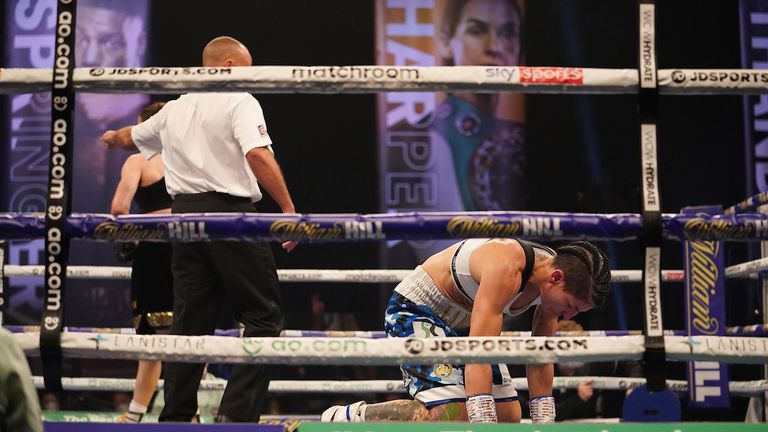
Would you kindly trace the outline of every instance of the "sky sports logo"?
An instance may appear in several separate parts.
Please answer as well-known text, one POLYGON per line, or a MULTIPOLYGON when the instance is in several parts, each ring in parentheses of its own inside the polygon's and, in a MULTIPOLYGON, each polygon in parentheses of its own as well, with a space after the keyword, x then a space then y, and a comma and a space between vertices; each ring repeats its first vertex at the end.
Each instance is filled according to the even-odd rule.
POLYGON ((520 67, 520 83, 545 84, 566 84, 579 85, 583 84, 584 78, 584 70, 580 68, 544 67, 520 67))

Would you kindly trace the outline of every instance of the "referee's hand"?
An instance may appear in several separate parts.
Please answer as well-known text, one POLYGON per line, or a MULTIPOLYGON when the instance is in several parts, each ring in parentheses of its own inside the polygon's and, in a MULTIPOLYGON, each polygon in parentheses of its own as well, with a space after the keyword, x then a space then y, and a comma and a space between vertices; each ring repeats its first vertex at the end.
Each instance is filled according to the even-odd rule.
POLYGON ((282 243, 282 248, 288 252, 290 253, 298 244, 298 240, 290 240, 282 243))
POLYGON ((113 130, 109 130, 102 135, 101 140, 105 148, 110 149, 117 147, 117 132, 113 130))

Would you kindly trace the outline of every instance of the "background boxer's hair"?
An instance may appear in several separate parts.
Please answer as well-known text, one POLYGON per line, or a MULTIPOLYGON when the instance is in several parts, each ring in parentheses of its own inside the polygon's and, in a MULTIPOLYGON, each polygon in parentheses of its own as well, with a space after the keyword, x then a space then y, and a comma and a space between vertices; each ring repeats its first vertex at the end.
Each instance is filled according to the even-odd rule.
POLYGON ((142 122, 147 120, 161 110, 165 104, 165 102, 159 101, 157 102, 153 102, 147 105, 142 108, 139 114, 140 120, 142 122))

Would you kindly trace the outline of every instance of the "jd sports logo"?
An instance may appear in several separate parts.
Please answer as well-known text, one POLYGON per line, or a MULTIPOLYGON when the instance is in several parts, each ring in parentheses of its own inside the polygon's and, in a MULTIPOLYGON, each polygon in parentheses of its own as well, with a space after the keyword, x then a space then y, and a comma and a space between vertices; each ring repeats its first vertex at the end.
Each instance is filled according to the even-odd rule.
POLYGON ((412 354, 418 354, 422 352, 424 348, 424 344, 422 341, 415 339, 407 339, 405 342, 405 346, 407 351, 412 354))

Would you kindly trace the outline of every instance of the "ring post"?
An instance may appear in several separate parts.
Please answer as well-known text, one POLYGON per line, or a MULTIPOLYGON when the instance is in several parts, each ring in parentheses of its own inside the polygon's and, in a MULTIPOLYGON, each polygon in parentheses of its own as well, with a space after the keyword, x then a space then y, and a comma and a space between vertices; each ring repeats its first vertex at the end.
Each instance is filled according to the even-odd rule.
POLYGON ((641 177, 644 260, 643 274, 645 350, 642 363, 647 384, 634 390, 624 403, 623 416, 625 421, 675 421, 681 418, 679 399, 666 387, 666 356, 663 330, 661 300, 661 249, 663 233, 658 170, 657 139, 658 90, 655 39, 655 0, 639 0, 639 83, 638 105, 640 121, 642 173, 641 177))
POLYGON ((77 0, 57 0, 54 59, 51 103, 52 127, 49 160, 47 199, 45 215, 45 277, 44 281, 46 292, 41 322, 40 343, 40 350, 46 389, 53 391, 62 391, 61 377, 62 369, 61 335, 64 324, 64 298, 69 246, 69 235, 67 231, 67 219, 70 213, 72 170, 74 93, 73 74, 75 59, 75 22, 77 0))

